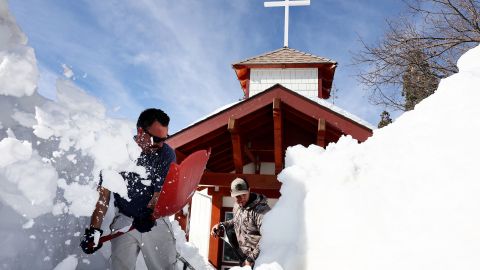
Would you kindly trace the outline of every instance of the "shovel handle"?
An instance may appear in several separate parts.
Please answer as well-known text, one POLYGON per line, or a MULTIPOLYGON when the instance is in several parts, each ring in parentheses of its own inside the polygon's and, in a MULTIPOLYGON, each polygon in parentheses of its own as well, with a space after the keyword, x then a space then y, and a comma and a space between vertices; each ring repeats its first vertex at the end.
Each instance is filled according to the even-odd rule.
POLYGON ((128 229, 129 230, 125 232, 121 231, 118 231, 114 233, 107 235, 101 237, 99 241, 99 244, 107 242, 124 234, 127 232, 134 230, 135 228, 136 227, 132 226, 128 229))

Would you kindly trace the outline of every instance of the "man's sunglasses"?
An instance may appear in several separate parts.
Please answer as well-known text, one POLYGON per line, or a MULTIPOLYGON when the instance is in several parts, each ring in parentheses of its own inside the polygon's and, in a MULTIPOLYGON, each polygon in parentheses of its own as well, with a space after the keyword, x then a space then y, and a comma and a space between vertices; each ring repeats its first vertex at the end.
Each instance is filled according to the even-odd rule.
POLYGON ((149 135, 150 136, 153 143, 160 143, 166 141, 168 139, 168 135, 165 137, 159 137, 155 136, 150 133, 149 133, 147 129, 143 129, 145 133, 149 135))
MULTIPOLYGON (((166 135, 168 136, 161 138, 163 137, 158 137, 153 135, 146 130, 147 129, 142 129, 144 132, 150 136, 152 143, 160 143, 166 141, 168 139, 169 135, 166 135)), ((135 141, 137 139, 137 135, 136 134, 133 138, 134 138, 135 141)))
POLYGON ((143 129, 143 131, 149 135, 153 143, 160 143, 166 141, 168 139, 168 135, 162 138, 163 137, 158 137, 154 135, 149 132, 148 131, 147 129, 143 129))

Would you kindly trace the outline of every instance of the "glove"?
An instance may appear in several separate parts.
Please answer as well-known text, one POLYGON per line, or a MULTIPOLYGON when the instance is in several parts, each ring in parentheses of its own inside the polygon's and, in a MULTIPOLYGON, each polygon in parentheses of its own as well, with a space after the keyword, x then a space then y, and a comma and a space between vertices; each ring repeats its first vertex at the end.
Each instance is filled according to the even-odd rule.
POLYGON ((151 208, 146 208, 139 213, 139 216, 135 217, 132 224, 134 228, 141 233, 149 232, 156 223, 155 219, 152 217, 153 211, 151 208))
POLYGON ((102 247, 102 243, 97 244, 96 246, 95 239, 95 235, 97 231, 99 234, 97 241, 103 233, 103 230, 97 228, 91 227, 90 228, 86 228, 85 231, 82 241, 81 240, 80 246, 85 253, 88 254, 92 254, 102 247))
POLYGON ((212 228, 213 234, 214 237, 218 237, 223 235, 224 231, 224 225, 223 225, 219 223, 220 224, 218 224, 212 228))

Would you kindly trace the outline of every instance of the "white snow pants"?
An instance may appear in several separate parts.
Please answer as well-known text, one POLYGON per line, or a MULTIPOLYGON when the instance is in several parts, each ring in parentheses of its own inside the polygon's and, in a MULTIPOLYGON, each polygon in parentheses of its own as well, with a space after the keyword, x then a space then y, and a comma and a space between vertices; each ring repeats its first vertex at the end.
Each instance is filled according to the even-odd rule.
MULTIPOLYGON (((133 230, 123 235, 111 240, 112 253, 111 254, 111 265, 113 270, 131 270, 135 269, 137 258, 140 250, 144 257, 146 265, 149 270, 172 270, 175 268, 176 254, 175 240, 170 222, 167 218, 160 218, 150 232, 143 233, 133 230)), ((117 213, 110 227, 113 230, 118 230, 132 223, 133 219, 120 213, 117 213)))

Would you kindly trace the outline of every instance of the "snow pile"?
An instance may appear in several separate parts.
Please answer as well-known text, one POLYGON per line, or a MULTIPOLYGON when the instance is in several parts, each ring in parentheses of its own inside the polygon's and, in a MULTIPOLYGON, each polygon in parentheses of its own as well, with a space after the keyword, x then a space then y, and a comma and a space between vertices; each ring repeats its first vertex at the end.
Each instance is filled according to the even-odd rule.
POLYGON ((0 1, 0 17, 2 18, 0 30, 0 95, 9 95, 19 97, 26 95, 32 95, 36 88, 36 83, 38 76, 38 72, 36 64, 35 55, 33 49, 27 46, 27 37, 21 32, 12 16, 9 14, 7 1, 0 1))
MULTIPOLYGON (((196 269, 201 269, 212 270, 215 269, 211 267, 207 260, 200 255, 197 247, 190 243, 186 241, 185 232, 181 228, 177 220, 173 220, 172 223, 173 232, 176 240, 176 248, 178 253, 183 257, 196 269)), ((177 266, 183 265, 181 262, 177 262, 177 266)))
POLYGON ((478 103, 480 99, 480 46, 469 51, 458 61, 459 73, 442 80, 436 93, 416 106, 415 110, 405 113, 392 124, 374 132, 374 136, 361 145, 350 137, 342 137, 337 144, 330 144, 325 150, 316 146, 307 147, 295 146, 287 151, 286 168, 279 177, 283 184, 281 190, 282 196, 274 208, 265 218, 262 230, 261 253, 256 269, 380 269, 480 269, 480 185, 478 167, 480 148, 480 122, 476 119, 480 114, 478 103))

